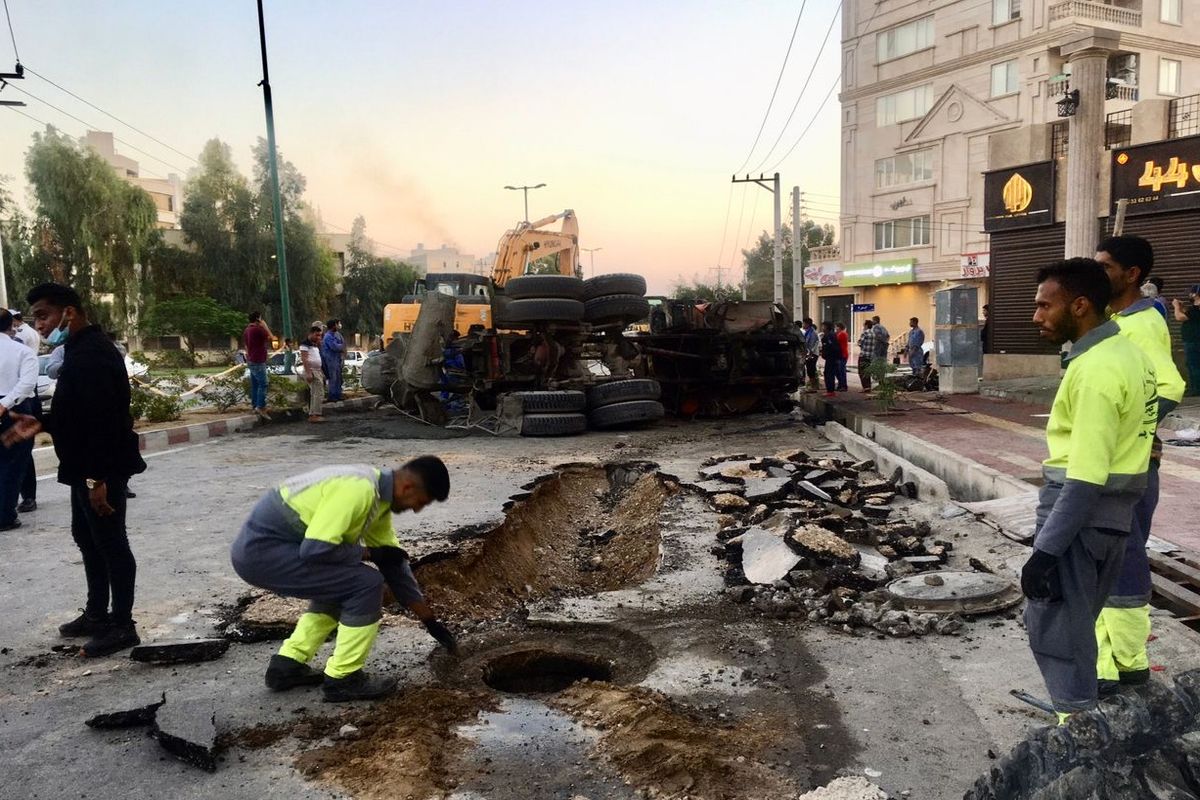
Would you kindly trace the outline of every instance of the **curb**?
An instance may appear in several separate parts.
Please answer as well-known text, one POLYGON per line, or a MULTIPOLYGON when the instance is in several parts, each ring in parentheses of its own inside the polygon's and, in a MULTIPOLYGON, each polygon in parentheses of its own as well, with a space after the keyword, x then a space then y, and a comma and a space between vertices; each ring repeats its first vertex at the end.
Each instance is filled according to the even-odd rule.
POLYGON ((824 436, 831 441, 842 445, 848 453, 861 460, 873 460, 876 464, 876 471, 886 478, 899 468, 902 472, 904 480, 911 481, 917 485, 920 499, 924 501, 951 501, 950 489, 945 481, 875 442, 856 433, 837 422, 829 421, 821 429, 824 436))
MULTIPOLYGON (((139 452, 144 453, 158 452, 181 446, 197 443, 256 427, 259 423, 258 418, 251 413, 209 422, 202 422, 138 433, 139 452)), ((324 404, 325 409, 348 411, 374 408, 379 399, 375 395, 324 404)), ((40 472, 58 464, 52 445, 34 449, 35 468, 40 472)), ((293 418, 289 415, 280 414, 276 421, 285 423, 299 420, 303 415, 293 418)))
POLYGON ((945 448, 925 441, 913 435, 837 406, 814 395, 800 394, 799 403, 806 411, 824 420, 840 424, 858 436, 914 465, 944 483, 953 499, 968 502, 974 502, 1026 494, 1037 487, 994 469, 945 448))

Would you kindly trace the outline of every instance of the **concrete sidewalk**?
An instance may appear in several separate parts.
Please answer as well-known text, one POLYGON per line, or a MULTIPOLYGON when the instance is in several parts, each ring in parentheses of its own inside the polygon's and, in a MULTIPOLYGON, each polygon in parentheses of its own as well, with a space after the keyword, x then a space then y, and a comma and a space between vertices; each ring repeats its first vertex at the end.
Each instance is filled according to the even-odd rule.
MULTIPOLYGON (((1040 482, 1041 462, 1046 456, 1044 433, 1049 404, 985 395, 900 394, 896 409, 883 414, 872 396, 853 389, 828 399, 815 392, 801 393, 802 406, 816 415, 840 422, 852 430, 879 440, 884 433, 893 440, 887 446, 910 451, 900 454, 945 479, 961 495, 970 494, 972 488, 987 479, 1002 486, 994 496, 1012 496, 1019 485, 1012 478, 1025 483, 1032 492, 1040 482)), ((1165 446, 1160 498, 1153 534, 1180 547, 1200 551, 1200 532, 1195 523, 1196 496, 1200 496, 1200 448, 1165 446)), ((978 494, 956 498, 968 500, 991 499, 978 494)), ((1167 439, 1172 430, 1164 430, 1167 439)))

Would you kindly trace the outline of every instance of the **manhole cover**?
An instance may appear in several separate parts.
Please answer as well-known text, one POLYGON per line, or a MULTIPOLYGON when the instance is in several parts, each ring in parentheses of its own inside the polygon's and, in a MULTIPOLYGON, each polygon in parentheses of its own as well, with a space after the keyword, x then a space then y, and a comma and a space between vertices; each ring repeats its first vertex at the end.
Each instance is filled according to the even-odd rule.
POLYGON ((941 613, 956 612, 970 614, 979 614, 997 611, 1019 604, 1023 596, 1014 583, 999 576, 984 573, 947 571, 913 575, 895 580, 887 586, 888 593, 900 602, 906 610, 922 612, 941 613))

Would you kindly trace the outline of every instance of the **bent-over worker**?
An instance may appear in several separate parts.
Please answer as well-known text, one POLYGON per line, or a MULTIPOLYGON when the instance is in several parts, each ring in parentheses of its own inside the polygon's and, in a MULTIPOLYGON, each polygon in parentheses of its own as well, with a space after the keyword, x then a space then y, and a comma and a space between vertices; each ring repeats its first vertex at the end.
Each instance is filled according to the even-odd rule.
POLYGON ((1119 571, 1135 505, 1145 488, 1158 404, 1153 367, 1148 358, 1105 317, 1112 287, 1102 266, 1092 259, 1073 258, 1042 269, 1037 276, 1036 310, 1033 318, 1041 336, 1056 344, 1073 341, 1067 369, 1054 400, 1046 431, 1049 456, 1043 463, 1044 484, 1040 490, 1033 552, 1020 574, 1022 588, 1028 598, 1025 619, 1030 645, 1061 721, 1073 713, 1090 710, 1097 704, 1097 642, 1094 625, 1119 571))
POLYGON ((393 470, 359 465, 328 466, 288 479, 260 499, 230 549, 235 572, 250 584, 286 596, 309 600, 311 604, 277 654, 272 657, 264 680, 272 691, 322 684, 325 701, 337 702, 380 698, 394 691, 395 680, 368 676, 363 667, 379 630, 384 584, 422 621, 429 633, 453 653, 458 650, 453 636, 427 606, 391 524, 391 513, 418 512, 433 500, 444 501, 449 493, 449 475, 441 459, 424 455, 393 470), (337 629, 336 642, 323 674, 307 666, 333 629, 337 629), (362 562, 366 554, 379 569, 362 562))

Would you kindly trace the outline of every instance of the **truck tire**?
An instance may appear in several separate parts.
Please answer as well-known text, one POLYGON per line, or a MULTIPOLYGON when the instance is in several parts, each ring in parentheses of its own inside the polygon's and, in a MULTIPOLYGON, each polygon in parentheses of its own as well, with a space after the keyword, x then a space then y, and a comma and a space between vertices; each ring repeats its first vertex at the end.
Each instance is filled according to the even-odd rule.
POLYGON ((615 273, 596 276, 583 281, 583 300, 587 301, 600 297, 612 295, 629 295, 644 296, 647 288, 645 278, 636 274, 615 273))
POLYGON ((589 408, 594 409, 609 405, 630 401, 645 400, 658 400, 661 396, 661 386, 657 381, 650 379, 627 379, 599 385, 591 388, 587 396, 589 408))
POLYGON ((548 413, 527 415, 522 418, 521 436, 557 436, 574 435, 586 431, 588 424, 588 418, 583 413, 548 413))
POLYGON ((577 322, 583 319, 585 311, 584 304, 577 300, 561 298, 541 298, 511 300, 504 309, 504 321, 514 323, 551 322, 577 322))
POLYGON ((587 397, 582 391, 553 390, 555 391, 522 391, 509 393, 508 397, 517 399, 523 412, 530 415, 548 413, 580 413, 586 408, 587 397))
POLYGON ((630 294, 599 296, 586 302, 584 320, 593 323, 619 323, 628 324, 649 318, 649 303, 644 297, 630 294))
POLYGON ((636 426, 661 420, 665 413, 663 405, 659 401, 647 400, 639 400, 615 403, 593 409, 589 414, 589 421, 593 428, 608 429, 636 426))
POLYGON ((527 275, 510 279, 504 287, 504 293, 515 300, 539 298, 559 298, 579 301, 583 299, 584 291, 584 282, 575 276, 557 275, 527 275))

